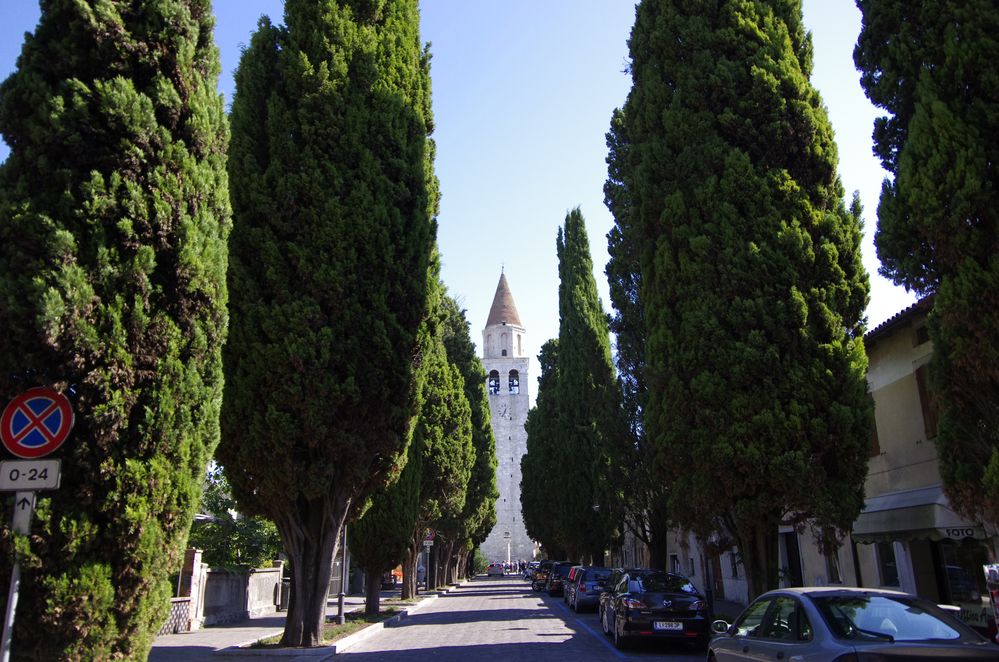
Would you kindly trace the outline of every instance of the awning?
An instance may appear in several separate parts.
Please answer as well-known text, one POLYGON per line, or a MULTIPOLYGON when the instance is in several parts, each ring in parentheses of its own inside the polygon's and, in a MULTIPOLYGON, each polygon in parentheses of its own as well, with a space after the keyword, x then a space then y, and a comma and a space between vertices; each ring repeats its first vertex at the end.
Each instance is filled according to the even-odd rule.
POLYGON ((940 485, 883 494, 866 498, 865 507, 854 524, 852 536, 855 541, 862 543, 870 543, 920 539, 937 540, 961 540, 968 538, 983 540, 989 537, 982 524, 964 519, 953 510, 940 485))

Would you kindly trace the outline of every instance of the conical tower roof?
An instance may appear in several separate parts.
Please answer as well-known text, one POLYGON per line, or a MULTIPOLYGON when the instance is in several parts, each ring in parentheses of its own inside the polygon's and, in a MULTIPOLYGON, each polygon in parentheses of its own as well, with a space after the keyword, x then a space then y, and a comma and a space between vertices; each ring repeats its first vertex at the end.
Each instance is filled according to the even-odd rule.
POLYGON ((486 327, 505 323, 511 325, 523 327, 509 287, 505 274, 501 272, 500 277, 489 314, 486 327))

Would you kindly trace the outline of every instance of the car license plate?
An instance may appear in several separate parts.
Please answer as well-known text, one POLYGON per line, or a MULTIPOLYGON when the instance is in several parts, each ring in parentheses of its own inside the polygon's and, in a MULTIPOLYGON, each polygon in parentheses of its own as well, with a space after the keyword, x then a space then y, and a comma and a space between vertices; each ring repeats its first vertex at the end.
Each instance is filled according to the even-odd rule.
POLYGON ((683 624, 679 622, 670 622, 654 621, 653 626, 654 630, 663 631, 683 631, 683 624))

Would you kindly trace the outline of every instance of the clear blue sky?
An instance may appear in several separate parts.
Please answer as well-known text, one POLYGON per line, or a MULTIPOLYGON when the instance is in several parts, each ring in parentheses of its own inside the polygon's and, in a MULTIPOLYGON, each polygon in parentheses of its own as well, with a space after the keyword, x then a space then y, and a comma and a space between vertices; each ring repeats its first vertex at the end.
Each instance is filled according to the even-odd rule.
MULTIPOLYGON (((502 266, 505 271, 523 323, 527 328, 532 377, 538 377, 536 357, 541 344, 558 334, 556 233, 568 210, 579 205, 587 223, 597 282, 606 310, 610 311, 604 267, 607 261, 606 234, 613 222, 603 203, 606 147, 604 140, 612 110, 623 103, 631 84, 626 74, 627 40, 634 18, 633 0, 422 0, 421 38, 432 43, 432 73, 437 149, 436 171, 442 190, 439 231, 444 281, 466 309, 473 339, 478 345, 502 266)), ((915 297, 877 275, 878 264, 872 242, 880 186, 885 174, 871 152, 871 126, 878 113, 863 94, 851 55, 860 27, 860 14, 852 0, 804 0, 805 25, 812 33, 816 53, 813 80, 828 108, 838 144, 841 176, 847 193, 859 189, 865 209, 866 235, 863 260, 871 275, 872 293, 868 316, 871 329, 911 303, 915 297)), ((220 90, 229 104, 233 90, 232 73, 261 13, 281 23, 283 3, 279 0, 215 0, 216 36, 222 59, 220 90)), ((33 30, 40 12, 35 0, 3 0, 3 20, 0 24, 0 77, 4 78, 14 69, 24 32, 33 30)), ((6 158, 7 146, 0 144, 0 159, 6 158)), ((533 402, 537 382, 529 380, 533 402)))

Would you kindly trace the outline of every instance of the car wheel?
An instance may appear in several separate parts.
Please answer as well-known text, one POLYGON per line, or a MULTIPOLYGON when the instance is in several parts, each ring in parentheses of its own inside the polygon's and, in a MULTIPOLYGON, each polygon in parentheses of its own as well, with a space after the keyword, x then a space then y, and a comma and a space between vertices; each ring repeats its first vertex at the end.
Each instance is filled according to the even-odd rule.
POLYGON ((626 648, 628 641, 621 631, 621 628, 619 628, 615 619, 613 630, 613 639, 615 648, 620 650, 626 648))
POLYGON ((611 632, 610 628, 606 609, 601 610, 601 627, 603 632, 606 636, 610 636, 611 632))

